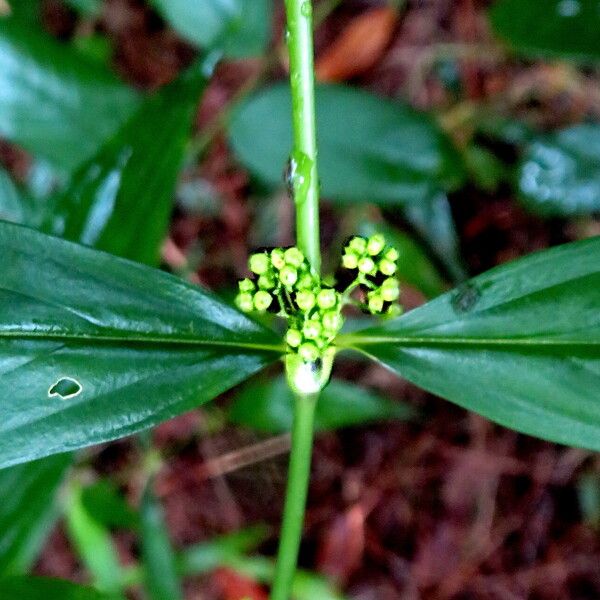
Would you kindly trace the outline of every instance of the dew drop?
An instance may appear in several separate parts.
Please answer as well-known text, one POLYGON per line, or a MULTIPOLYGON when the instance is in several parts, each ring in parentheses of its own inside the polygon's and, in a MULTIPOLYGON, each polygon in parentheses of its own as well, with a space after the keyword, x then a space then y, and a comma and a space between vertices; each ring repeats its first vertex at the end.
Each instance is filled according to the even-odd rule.
POLYGON ((453 294, 451 300, 451 305, 455 313, 462 314, 470 312, 475 306, 481 297, 481 293, 478 287, 471 283, 467 283, 458 287, 453 294))

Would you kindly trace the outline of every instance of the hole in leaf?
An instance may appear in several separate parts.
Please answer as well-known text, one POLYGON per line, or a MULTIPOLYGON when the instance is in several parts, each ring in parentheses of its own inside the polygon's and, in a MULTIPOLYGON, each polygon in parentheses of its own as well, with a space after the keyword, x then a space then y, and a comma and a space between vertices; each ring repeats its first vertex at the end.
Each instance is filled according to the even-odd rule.
POLYGON ((48 389, 48 397, 58 397, 63 400, 66 400, 75 397, 80 394, 83 388, 81 384, 75 379, 68 377, 62 377, 48 389))

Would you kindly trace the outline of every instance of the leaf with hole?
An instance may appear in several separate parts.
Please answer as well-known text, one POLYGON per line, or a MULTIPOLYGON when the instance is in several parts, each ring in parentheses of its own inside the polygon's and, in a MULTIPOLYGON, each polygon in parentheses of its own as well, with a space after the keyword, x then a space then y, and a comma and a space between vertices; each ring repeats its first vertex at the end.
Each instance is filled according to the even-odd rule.
POLYGON ((153 265, 158 264, 160 247, 166 235, 173 203, 175 187, 195 110, 206 84, 203 65, 199 62, 176 81, 146 100, 135 114, 99 152, 75 173, 66 189, 54 204, 43 228, 50 233, 131 259, 153 265))
POLYGON ((63 454, 26 464, 0 470, 0 532, 0 576, 21 574, 28 570, 36 558, 47 535, 58 515, 58 511, 54 498, 64 475, 71 463, 71 455, 63 454))
POLYGON ((88 61, 51 37, 16 19, 0 19, 0 135, 26 149, 34 155, 48 159, 57 167, 69 171, 94 155, 105 140, 114 134, 135 110, 138 100, 137 94, 116 79, 114 75, 93 61, 88 61))
POLYGON ((498 35, 505 40, 520 54, 537 57, 555 57, 587 61, 600 61, 600 45, 598 41, 598 33, 600 29, 600 13, 597 0, 551 0, 528 2, 520 0, 498 0, 492 7, 490 11, 491 24, 498 35))
MULTIPOLYGON (((451 189, 460 184, 464 175, 460 158, 450 142, 430 116, 415 111, 407 105, 377 97, 365 91, 339 85, 319 85, 316 91, 317 130, 319 149, 319 172, 323 195, 341 203, 362 203, 371 201, 390 206, 422 202, 440 189, 451 189)), ((291 104, 289 86, 277 84, 257 93, 244 103, 234 116, 230 130, 230 139, 237 156, 246 167, 267 184, 277 186, 282 185, 282 173, 292 147, 292 133, 289 119, 291 104)))
POLYGON ((600 381, 600 237, 553 248, 493 269, 400 318, 381 326, 346 335, 338 341, 343 346, 354 348, 375 359, 415 384, 507 427, 552 441, 600 451, 600 404, 597 399, 600 381))
POLYGON ((159 271, 8 223, 0 223, 0 249, 4 263, 0 294, 0 467, 119 438, 149 427, 210 400, 278 358, 283 350, 280 338, 205 291, 159 271), (61 378, 75 381, 82 388, 76 396, 51 396, 49 392, 61 378))
MULTIPOLYGON (((320 430, 329 430, 394 419, 405 420, 411 418, 415 412, 407 405, 392 401, 374 392, 334 378, 322 392, 317 405, 315 417, 315 429, 320 430)), ((291 431, 293 417, 293 396, 284 376, 269 381, 257 380, 245 386, 237 396, 231 408, 229 415, 231 421, 263 432, 276 433, 291 431)))
POLYGON ((600 211, 600 124, 581 124, 533 139, 526 149, 518 167, 518 183, 520 198, 524 206, 532 212, 546 217, 583 215, 600 211))

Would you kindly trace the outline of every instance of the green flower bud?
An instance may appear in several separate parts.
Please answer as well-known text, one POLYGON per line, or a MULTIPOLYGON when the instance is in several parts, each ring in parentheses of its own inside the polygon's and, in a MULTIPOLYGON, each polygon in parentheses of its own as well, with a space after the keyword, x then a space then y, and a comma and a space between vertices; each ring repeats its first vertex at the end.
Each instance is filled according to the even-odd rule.
POLYGON ((317 298, 317 303, 320 308, 325 309, 329 309, 334 307, 337 303, 338 298, 335 290, 331 289, 323 289, 318 293, 317 298))
POLYGON ((359 254, 363 254, 366 250, 367 246, 367 242, 363 237, 356 236, 350 240, 349 244, 348 244, 347 248, 359 254))
POLYGON ((295 297, 296 303, 302 311, 309 311, 315 306, 316 302, 316 298, 315 294, 310 291, 298 291, 295 297))
POLYGON ((389 260, 384 258, 380 261, 378 265, 379 271, 385 275, 390 276, 394 274, 397 270, 397 266, 395 262, 389 260))
POLYGON ((375 264, 371 257, 364 257, 359 260, 358 264, 358 268, 360 272, 367 274, 373 274, 376 270, 375 264))
POLYGON ((399 295, 399 285, 398 281, 394 278, 387 278, 382 284, 380 288, 380 294, 384 301, 389 302, 393 302, 398 299, 399 295))
POLYGON ((296 287, 299 290, 311 290, 315 285, 315 281, 314 277, 310 274, 306 273, 299 278, 296 287))
POLYGON ((292 266, 298 268, 303 265, 305 258, 303 254, 299 249, 295 247, 291 247, 286 250, 284 254, 284 259, 287 264, 292 266))
POLYGON ((305 322, 303 327, 302 332, 305 338, 313 340, 317 339, 321 335, 322 329, 321 323, 315 320, 312 320, 305 322))
POLYGON ((403 312, 403 310, 401 306, 397 304, 394 304, 390 305, 385 314, 389 317, 396 317, 400 316, 403 312))
POLYGON ((250 256, 249 263, 249 270, 258 275, 265 274, 269 269, 270 265, 270 261, 268 256, 264 253, 258 253, 250 256))
POLYGON ((371 313, 374 314, 380 313, 382 310, 384 301, 381 295, 376 291, 368 293, 368 307, 371 313))
POLYGON ((298 278, 298 274, 297 270, 293 267, 286 265, 281 270, 279 274, 279 279, 285 286, 289 287, 293 286, 296 282, 298 278))
POLYGON ((299 346, 302 342, 302 336, 301 332, 296 329, 289 329, 286 334, 286 341, 289 346, 295 348, 299 346))
POLYGON ((378 255, 385 247, 385 237, 381 234, 375 234, 369 238, 367 244, 367 251, 369 255, 374 256, 378 255))
POLYGON ((384 258, 393 262, 397 261, 399 257, 399 253, 396 249, 396 248, 391 247, 386 250, 384 254, 384 258))
POLYGON ((241 311, 248 313, 254 311, 253 296, 250 292, 242 292, 236 296, 235 301, 236 304, 241 311))
POLYGON ((257 311, 262 312, 266 311, 272 303, 273 299, 270 293, 263 290, 258 290, 254 296, 254 306, 257 311))
POLYGON ((328 333, 333 334, 337 333, 341 328, 343 324, 343 318, 341 314, 337 312, 333 311, 325 312, 322 318, 323 327, 328 333))
POLYGON ((298 349, 298 353, 301 358, 306 362, 315 362, 319 357, 319 351, 317 347, 314 343, 310 342, 304 342, 298 349))
POLYGON ((255 289, 255 285, 253 281, 247 278, 246 278, 239 281, 238 285, 240 292, 253 292, 255 289))
POLYGON ((279 270, 285 266, 286 262, 284 252, 281 248, 276 248, 271 251, 271 261, 274 267, 279 270))
POLYGON ((258 279, 257 283, 259 288, 265 290, 270 290, 275 288, 275 279, 269 274, 261 275, 258 279))
POLYGON ((348 253, 343 255, 342 259, 342 263, 345 268, 353 270, 357 268, 359 259, 357 255, 353 253, 348 253))

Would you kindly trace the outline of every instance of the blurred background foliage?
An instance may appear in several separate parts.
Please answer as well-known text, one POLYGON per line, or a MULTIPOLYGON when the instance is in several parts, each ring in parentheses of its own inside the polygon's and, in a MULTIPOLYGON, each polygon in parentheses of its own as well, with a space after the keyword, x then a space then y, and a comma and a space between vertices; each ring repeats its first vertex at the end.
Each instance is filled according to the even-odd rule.
MULTIPOLYGON (((170 271, 214 288, 228 298, 251 248, 292 243, 292 218, 284 173, 291 142, 282 3, 271 0, 0 0, 0 217, 170 271)), ((323 237, 331 265, 346 236, 382 230, 399 251, 404 304, 414 307, 473 274, 532 250, 600 233, 600 12, 597 0, 409 0, 321 0, 315 3, 317 104, 321 189, 324 200, 323 237)), ((597 531, 600 518, 599 461, 586 453, 523 439, 427 398, 355 359, 342 362, 319 407, 318 426, 323 433, 317 446, 316 475, 302 562, 330 578, 302 571, 295 582, 295 600, 358 598, 589 598, 600 597, 597 531), (407 458, 390 460, 411 444, 407 458)), ((283 379, 258 378, 216 406, 164 425, 152 436, 94 450, 78 458, 59 456, 0 471, 0 595, 23 598, 24 573, 59 575, 90 584, 105 597, 262 599, 271 574, 275 532, 261 522, 277 523, 283 477, 279 457, 287 451, 291 412, 283 379), (227 479, 227 473, 241 470, 251 482, 227 479)), ((40 598, 88 598, 80 587, 35 580, 40 598)))

